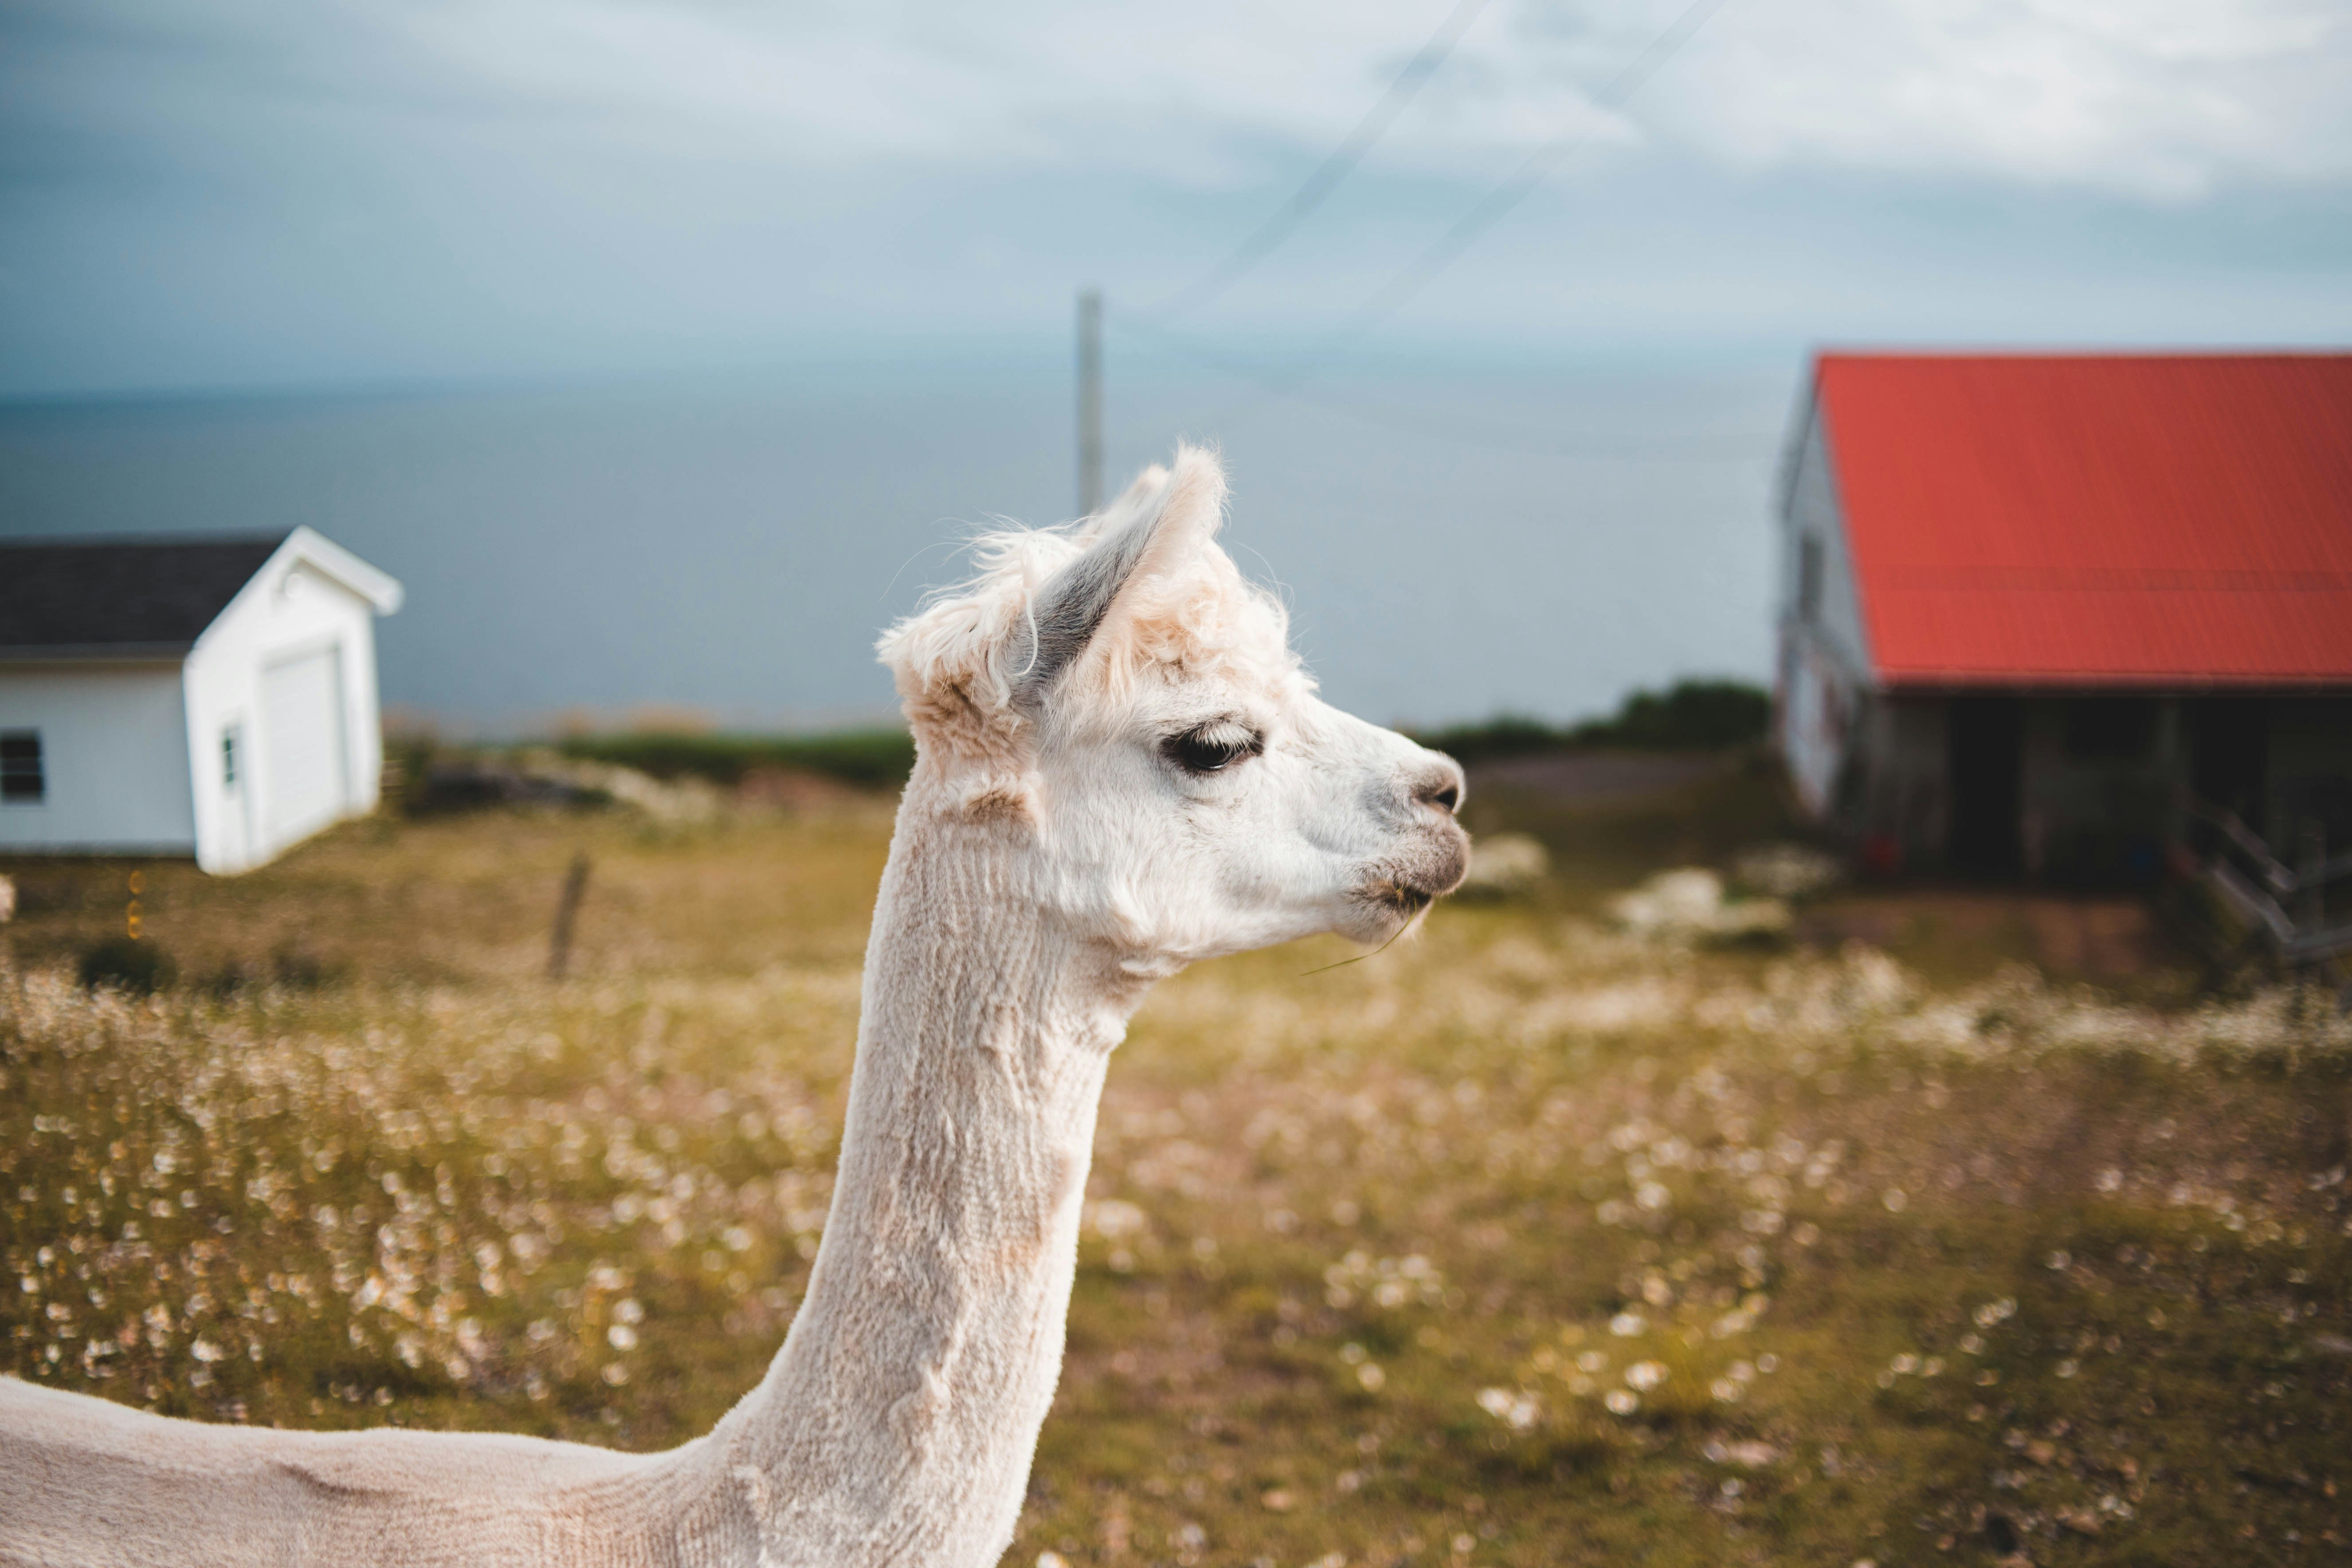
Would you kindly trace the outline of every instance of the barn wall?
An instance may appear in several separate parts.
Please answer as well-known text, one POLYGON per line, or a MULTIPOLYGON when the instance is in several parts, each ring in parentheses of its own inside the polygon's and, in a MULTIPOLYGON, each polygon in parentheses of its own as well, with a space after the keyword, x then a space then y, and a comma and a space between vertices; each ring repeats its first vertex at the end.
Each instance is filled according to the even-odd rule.
POLYGON ((1801 808, 1818 822, 1832 823, 1853 815, 1850 776, 1860 754, 1855 748, 1870 745, 1867 646, 1821 410, 1815 403, 1784 483, 1779 568, 1780 651, 1775 707, 1775 738, 1801 808), (1810 538, 1820 552, 1820 595, 1810 615, 1802 600, 1804 544, 1810 538))
POLYGON ((2180 796, 2188 779, 2187 739, 2178 699, 2105 694, 2035 698, 2023 703, 2023 744, 2020 834, 2025 874, 2063 881, 2106 881, 2150 879, 2160 870, 2164 845, 2181 831, 2180 796), (2126 732, 2145 727, 2145 738, 2126 749, 2084 747, 2084 738, 2117 731, 2115 721, 2098 722, 2101 714, 2136 714, 2126 732))
POLYGON ((1822 573, 1818 612, 1810 624, 1813 637, 1858 680, 1871 669, 1868 641, 1832 461, 1831 434, 1817 405, 1787 485, 1787 501, 1782 521, 1780 596, 1783 624, 1799 619, 1802 543, 1810 537, 1822 550, 1822 573))
POLYGON ((1857 826, 1866 852, 1885 867, 1929 868, 1942 864, 1948 831, 1949 770, 1948 702, 1939 697, 1889 693, 1875 698, 1857 773, 1857 826))
POLYGON ((2329 856, 2352 849, 2352 697, 2314 697, 2280 698, 2272 704, 2269 727, 2269 798, 2267 815, 2271 840, 2285 860, 2294 861, 2306 824, 2318 824, 2329 856))
POLYGON ((1812 819, 1825 823, 1834 816, 1838 785, 1850 753, 1860 700, 1857 687, 1842 665, 1797 626, 1784 626, 1775 709, 1778 747, 1801 807, 1812 819))
POLYGON ((187 720, 184 744, 193 765, 198 863, 208 871, 230 873, 260 865, 326 824, 372 810, 377 803, 382 757, 372 610, 364 598, 297 560, 279 558, 264 569, 209 628, 186 663, 187 720), (272 759, 287 738, 272 735, 265 690, 272 664, 332 648, 340 678, 341 731, 338 795, 331 813, 289 833, 278 825, 280 780, 273 777, 272 759), (238 778, 231 784, 225 764, 224 736, 237 736, 238 778))
POLYGON ((47 789, 42 803, 0 803, 0 848, 16 852, 83 852, 186 855, 196 848, 180 668, 171 663, 139 665, 34 665, 0 667, 0 730, 35 729, 41 736, 47 789))

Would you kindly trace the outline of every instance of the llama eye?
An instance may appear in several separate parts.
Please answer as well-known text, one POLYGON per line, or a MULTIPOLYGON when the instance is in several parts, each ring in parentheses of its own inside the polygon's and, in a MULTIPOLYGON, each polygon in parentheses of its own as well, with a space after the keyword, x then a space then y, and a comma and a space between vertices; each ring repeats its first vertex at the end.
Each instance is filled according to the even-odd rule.
POLYGON ((1256 755, 1263 750, 1263 738, 1240 725, 1221 722, 1170 738, 1163 745, 1163 752, 1186 771, 1202 775, 1220 772, 1236 762, 1256 755))

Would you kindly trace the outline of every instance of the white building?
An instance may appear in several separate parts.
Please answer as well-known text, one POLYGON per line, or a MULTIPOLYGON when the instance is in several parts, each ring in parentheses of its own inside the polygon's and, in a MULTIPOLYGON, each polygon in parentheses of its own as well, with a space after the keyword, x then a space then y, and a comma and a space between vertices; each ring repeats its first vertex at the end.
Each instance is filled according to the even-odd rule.
POLYGON ((255 868, 333 822, 373 809, 382 760, 373 620, 399 608, 401 584, 306 527, 281 537, 0 541, 0 853, 193 856, 204 870, 223 874, 255 868))

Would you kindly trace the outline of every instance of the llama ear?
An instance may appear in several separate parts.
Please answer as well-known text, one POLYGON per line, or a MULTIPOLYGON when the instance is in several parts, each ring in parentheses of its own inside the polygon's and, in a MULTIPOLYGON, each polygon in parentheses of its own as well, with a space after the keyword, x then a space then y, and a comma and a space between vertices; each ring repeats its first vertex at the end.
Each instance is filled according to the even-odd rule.
POLYGON ((1222 520, 1225 481, 1221 464, 1213 451, 1189 447, 1181 448, 1171 470, 1150 469, 1099 517, 1084 553, 1056 573, 1037 592, 1011 651, 1013 695, 1017 705, 1034 709, 1059 676, 1084 652, 1129 584, 1166 570, 1211 538, 1222 520))
POLYGON ((1078 538, 1090 545, 1129 524, 1156 501, 1170 477, 1168 467, 1155 463, 1142 469, 1126 490, 1108 506, 1080 521, 1078 538))

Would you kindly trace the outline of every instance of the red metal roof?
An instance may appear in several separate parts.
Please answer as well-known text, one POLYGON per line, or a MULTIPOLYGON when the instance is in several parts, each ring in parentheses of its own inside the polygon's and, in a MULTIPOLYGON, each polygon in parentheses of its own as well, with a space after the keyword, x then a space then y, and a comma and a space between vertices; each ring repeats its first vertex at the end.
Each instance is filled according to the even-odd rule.
POLYGON ((1890 685, 2352 685, 2352 354, 1890 355, 1822 354, 1815 380, 1876 675, 1890 685))

